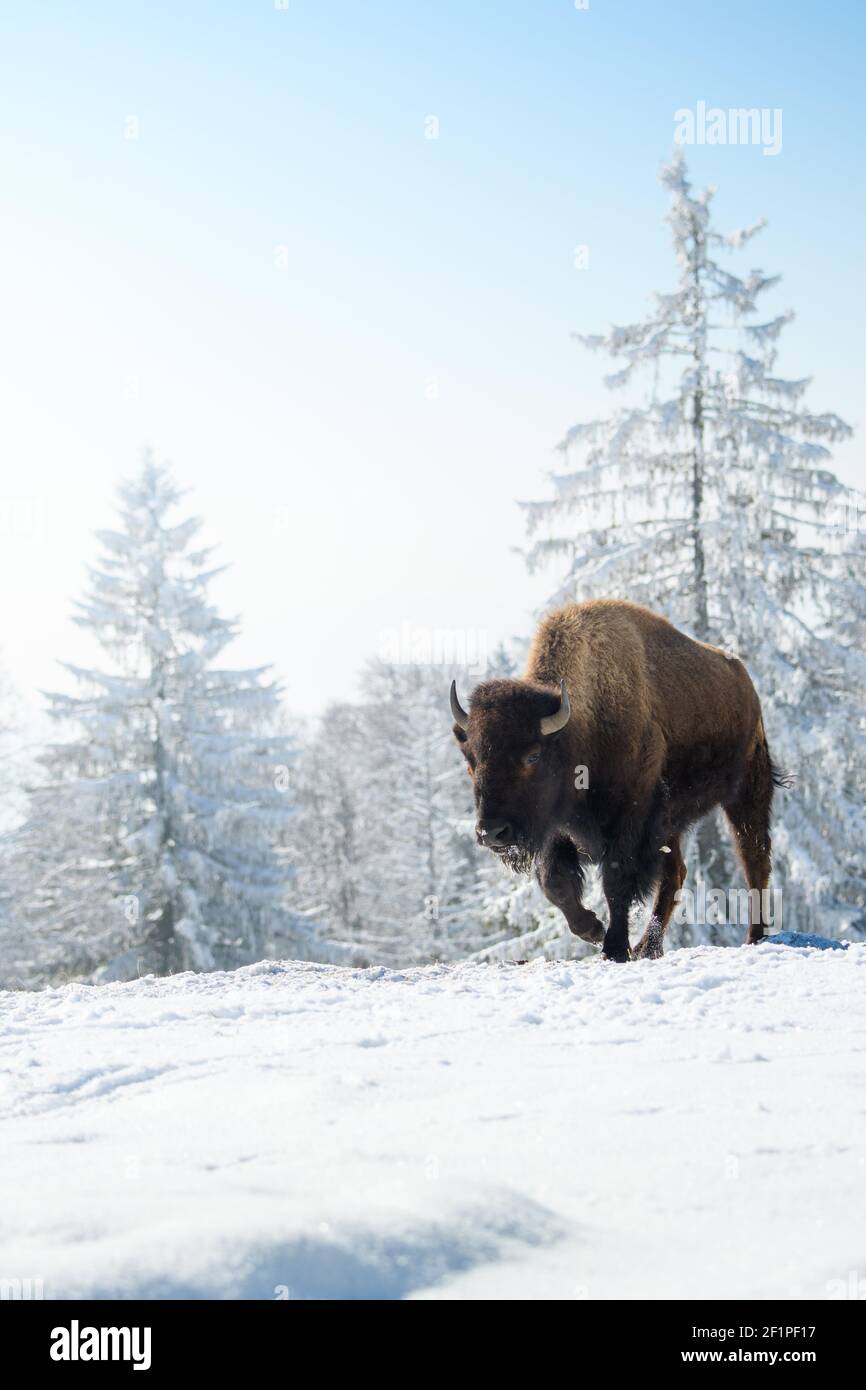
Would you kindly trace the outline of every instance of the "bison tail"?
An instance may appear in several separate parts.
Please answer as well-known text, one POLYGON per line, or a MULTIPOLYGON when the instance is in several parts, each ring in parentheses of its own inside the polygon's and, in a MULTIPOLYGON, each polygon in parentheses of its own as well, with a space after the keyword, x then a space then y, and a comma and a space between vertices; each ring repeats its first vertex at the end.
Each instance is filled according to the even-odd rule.
POLYGON ((778 766, 774 761, 767 750, 767 755, 772 781, 777 788, 784 789, 789 789, 793 787, 795 783, 795 779, 794 775, 785 771, 778 766))
POLYGON ((763 754, 772 784, 779 789, 790 789, 795 783, 794 776, 784 770, 775 762, 770 753, 767 741, 762 718, 758 722, 757 736, 760 749, 763 754))

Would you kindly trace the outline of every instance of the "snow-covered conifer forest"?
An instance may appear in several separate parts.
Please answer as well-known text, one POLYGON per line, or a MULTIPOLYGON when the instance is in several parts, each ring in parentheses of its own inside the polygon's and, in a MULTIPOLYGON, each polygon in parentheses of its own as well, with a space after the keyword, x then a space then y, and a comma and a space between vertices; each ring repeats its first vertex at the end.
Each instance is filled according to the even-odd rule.
MULTIPOLYGON (((97 982, 243 966, 269 957, 390 966, 587 954, 529 877, 511 877, 475 843, 471 790, 453 744, 447 694, 452 677, 467 693, 478 675, 430 655, 394 660, 371 652, 355 701, 332 701, 313 721, 296 719, 268 669, 234 670, 229 657, 237 622, 218 611, 209 590, 222 562, 198 541, 199 523, 174 471, 149 452, 118 492, 116 526, 97 535, 85 590, 69 616, 94 638, 99 660, 90 668, 65 667, 75 691, 47 695, 54 736, 25 767, 13 757, 6 798, 17 803, 2 844, 2 979, 7 986, 32 988, 77 979, 97 982)), ((671 275, 644 318, 580 339, 583 349, 611 356, 610 411, 565 430, 547 497, 523 503, 528 529, 527 566, 550 575, 549 605, 606 595, 641 601, 698 638, 738 652, 754 675, 774 756, 794 780, 775 803, 775 880, 787 928, 855 941, 866 936, 866 702, 863 500, 833 472, 832 446, 851 432, 842 418, 809 404, 818 389, 779 370, 791 311, 779 309, 778 277, 742 265, 764 223, 728 232, 715 226, 711 191, 695 191, 680 150, 660 176, 669 201, 671 275)), ((724 832, 710 819, 693 835, 687 856, 695 904, 674 918, 670 944, 734 943, 743 931, 707 902, 707 889, 736 882, 739 871, 724 832)), ((487 660, 487 676, 518 674, 531 626, 487 660)))

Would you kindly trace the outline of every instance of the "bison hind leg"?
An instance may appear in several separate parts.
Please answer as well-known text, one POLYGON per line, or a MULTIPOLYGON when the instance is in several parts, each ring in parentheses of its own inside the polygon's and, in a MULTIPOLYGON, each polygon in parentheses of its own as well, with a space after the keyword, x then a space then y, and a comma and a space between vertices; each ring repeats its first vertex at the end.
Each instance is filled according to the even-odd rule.
POLYGON ((648 923, 643 935, 633 950, 634 959, 657 959, 663 955, 664 936, 686 876, 686 869, 678 837, 668 836, 668 842, 662 851, 665 861, 648 923), (670 851, 664 855, 664 849, 670 851))
POLYGON ((781 776, 771 760, 766 741, 761 730, 747 765, 745 776, 734 800, 724 806, 749 889, 749 924, 747 942, 754 945, 764 937, 767 890, 771 872, 771 849, 770 822, 774 785, 782 784, 781 776))
POLYGON ((632 949, 633 959, 659 959, 664 955, 663 938, 663 929, 657 918, 652 915, 641 938, 632 949))

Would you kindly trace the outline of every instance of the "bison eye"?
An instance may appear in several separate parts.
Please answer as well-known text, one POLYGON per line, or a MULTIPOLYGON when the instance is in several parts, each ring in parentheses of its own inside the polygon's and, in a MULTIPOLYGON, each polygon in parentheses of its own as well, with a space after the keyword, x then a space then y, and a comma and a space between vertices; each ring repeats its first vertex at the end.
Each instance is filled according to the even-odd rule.
POLYGON ((527 767, 538 762, 540 757, 540 750, 535 750, 525 755, 524 759, 524 763, 527 767))

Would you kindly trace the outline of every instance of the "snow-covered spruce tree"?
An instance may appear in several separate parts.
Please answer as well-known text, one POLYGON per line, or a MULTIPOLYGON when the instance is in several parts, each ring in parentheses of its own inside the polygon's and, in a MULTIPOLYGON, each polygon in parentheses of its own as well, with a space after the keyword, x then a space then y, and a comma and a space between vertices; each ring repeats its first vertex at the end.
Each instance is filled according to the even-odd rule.
POLYGON ((296 812, 288 826, 290 858, 295 870, 290 887, 290 900, 298 914, 318 925, 324 938, 346 954, 347 963, 362 965, 374 963, 376 955, 367 939, 366 923, 372 914, 371 907, 387 885, 375 888, 365 870, 370 840, 371 809, 366 791, 368 762, 375 754, 370 742, 365 708, 355 704, 340 702, 328 706, 315 726, 298 740, 298 755, 292 767, 291 793, 296 812))
POLYGON ((296 780, 298 812, 292 827, 292 858, 297 870, 292 887, 292 905, 321 923, 322 932, 339 947, 350 947, 355 961, 396 966, 472 956, 516 932, 497 902, 509 880, 499 863, 475 844, 472 789, 452 736, 447 693, 453 676, 465 691, 478 679, 449 664, 372 661, 362 675, 362 702, 333 704, 324 714, 319 729, 300 755, 296 780))
POLYGON ((0 790, 0 990, 26 987, 31 981, 30 950, 27 928, 20 911, 15 883, 17 864, 14 848, 14 828, 21 815, 19 802, 23 794, 29 752, 22 741, 18 700, 4 667, 0 664, 0 775, 2 779, 0 790))
MULTIPOLYGON (((560 446, 568 470, 555 477, 555 498, 525 505, 533 544, 526 557, 532 569, 551 559, 565 568, 553 601, 608 595, 629 598, 661 611, 697 638, 732 648, 745 660, 759 689, 773 755, 797 779, 793 789, 778 796, 775 835, 775 882, 783 886, 786 925, 835 932, 862 922, 866 896, 866 822, 863 811, 866 664, 861 650, 866 611, 861 502, 830 470, 829 445, 850 435, 849 427, 833 413, 811 414, 804 401, 809 380, 786 380, 775 371, 779 337, 793 315, 759 316, 759 301, 778 281, 756 269, 737 276, 722 261, 757 234, 764 222, 726 236, 715 230, 710 218, 712 191, 693 194, 680 151, 660 175, 671 196, 670 224, 679 278, 673 291, 659 295, 645 320, 578 340, 620 361, 606 385, 625 391, 644 373, 644 390, 609 416, 570 428, 560 446)), ((726 840, 710 822, 691 842, 691 874, 723 887, 734 868, 715 860, 726 840)))
POLYGON ((479 852, 474 840, 471 789, 453 742, 446 695, 456 671, 440 664, 370 662, 361 679, 368 723, 377 753, 367 772, 369 797, 384 813, 381 824, 370 827, 367 873, 384 889, 372 927, 376 933, 393 940, 403 959, 429 960, 454 958, 469 952, 481 884, 479 852))
POLYGON ((296 828, 298 872, 292 901, 300 911, 319 912, 328 937, 352 946, 359 958, 377 964, 404 965, 454 956, 453 932, 464 927, 477 881, 477 852, 466 830, 472 798, 451 744, 447 713, 447 692, 452 673, 437 665, 373 661, 362 674, 362 702, 334 705, 326 711, 317 735, 301 759, 299 813, 296 828))
MULTIPOLYGON (((75 734, 43 754, 45 780, 31 793, 28 819, 18 835, 19 880, 27 879, 23 899, 37 950, 49 957, 54 974, 81 975, 99 969, 102 978, 228 967, 259 958, 263 942, 287 922, 283 907, 288 871, 277 844, 291 807, 282 789, 294 749, 278 729, 278 693, 261 670, 227 670, 214 663, 236 632, 235 623, 220 616, 209 600, 209 551, 193 547, 200 522, 170 520, 181 495, 168 472, 147 456, 138 478, 120 488, 120 529, 98 533, 104 552, 75 620, 95 637, 107 657, 105 670, 70 668, 81 689, 79 695, 50 695, 50 714, 75 734)), ((307 954, 308 941, 298 940, 296 953, 307 954)))

